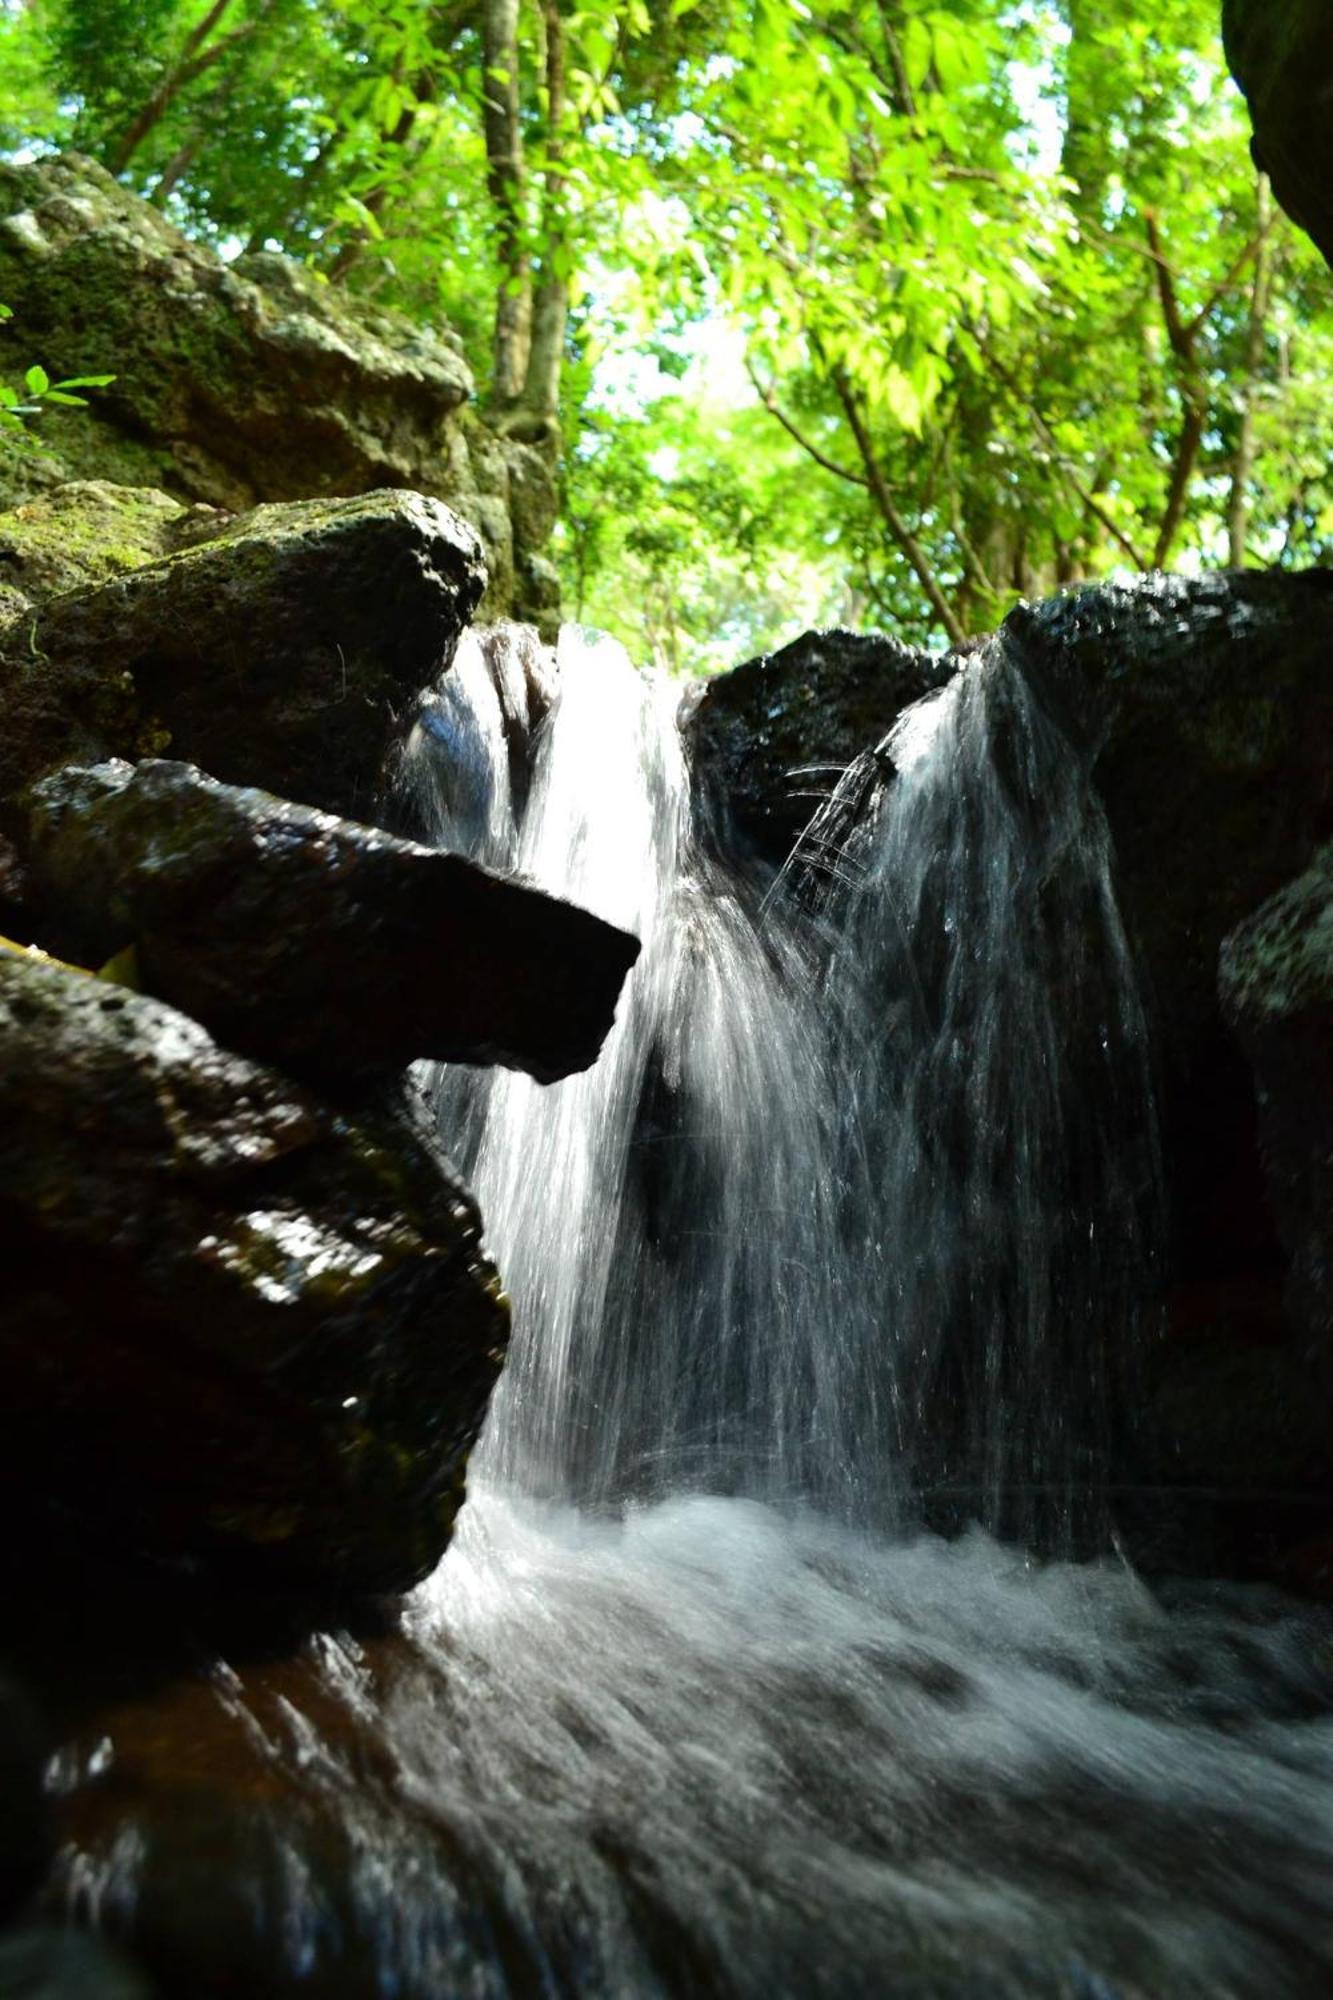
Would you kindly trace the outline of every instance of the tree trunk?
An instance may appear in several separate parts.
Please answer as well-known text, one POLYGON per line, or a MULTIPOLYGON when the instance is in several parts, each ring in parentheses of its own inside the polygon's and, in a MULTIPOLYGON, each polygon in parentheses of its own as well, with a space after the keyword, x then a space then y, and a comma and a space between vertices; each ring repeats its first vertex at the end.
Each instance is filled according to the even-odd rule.
POLYGON ((1112 166, 1112 156, 1108 139, 1106 52, 1096 39, 1098 30, 1105 26, 1105 0, 1068 0, 1067 10, 1070 36, 1065 59, 1066 119, 1061 151, 1061 171, 1075 186, 1074 205, 1080 215, 1095 219, 1103 213, 1112 166))
POLYGON ((1266 175, 1259 174, 1257 186, 1257 231, 1260 241, 1255 257, 1246 342, 1245 368, 1240 390, 1241 399, 1240 420, 1232 469, 1228 517, 1230 566, 1241 569, 1246 564, 1249 520, 1249 490, 1255 457, 1254 410, 1256 393, 1263 364, 1271 279, 1269 236, 1272 218, 1271 190, 1266 175))
POLYGON ((541 0, 545 36, 545 75, 547 102, 547 128, 541 216, 542 272, 533 310, 531 343, 522 396, 524 427, 538 440, 549 440, 558 424, 559 397, 568 310, 568 256, 562 138, 566 99, 564 27, 557 0, 541 0))
POLYGON ((493 358, 492 401, 500 409, 514 406, 521 397, 528 368, 531 337, 531 281, 523 227, 524 168, 520 114, 518 41, 519 0, 485 0, 483 15, 483 122, 487 164, 487 187, 495 212, 500 279, 496 305, 493 358))

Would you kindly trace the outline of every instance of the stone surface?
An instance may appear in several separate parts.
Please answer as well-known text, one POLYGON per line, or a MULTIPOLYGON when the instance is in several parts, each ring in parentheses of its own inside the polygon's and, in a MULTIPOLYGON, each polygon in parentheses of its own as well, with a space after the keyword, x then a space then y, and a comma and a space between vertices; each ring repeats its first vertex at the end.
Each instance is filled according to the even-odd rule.
POLYGON ((1002 629, 1032 682, 1092 766, 1115 842, 1117 892, 1143 975, 1159 1048, 1160 1108, 1173 1215, 1175 1269, 1182 1281, 1253 1270, 1277 1255, 1257 1160, 1252 1093, 1246 1066, 1222 1020, 1216 994, 1218 952, 1226 933, 1301 867, 1333 822, 1333 570, 1293 574, 1249 572, 1196 579, 1152 577, 1130 586, 1096 586, 1015 611, 1002 629))
POLYGON ((807 633, 775 653, 752 660, 703 684, 688 723, 688 740, 695 769, 720 793, 741 829, 775 867, 782 864, 820 799, 831 792, 844 767, 883 736, 903 707, 944 682, 950 670, 941 659, 883 636, 834 631, 807 633))
POLYGON ((329 810, 368 815, 374 808, 391 729, 413 696, 439 673, 482 593, 485 572, 474 533, 440 503, 396 490, 351 499, 266 506, 239 517, 201 546, 66 593, 0 631, 0 702, 7 728, 0 750, 0 800, 72 757, 151 754, 167 747, 204 761, 221 779, 254 782, 329 810))
POLYGON ((0 1937, 0 1991, 7 2000, 155 2000, 154 1990, 135 1968, 103 1940, 53 1925, 31 1926, 0 1937))
POLYGON ((0 515, 0 587, 17 598, 8 613, 0 604, 0 622, 22 610, 28 612, 65 592, 100 583, 135 568, 170 555, 218 531, 228 517, 203 505, 189 506, 158 490, 121 487, 103 481, 90 480, 66 483, 0 515))
POLYGON ((394 1591, 425 1575, 445 1548, 462 1494, 464 1467, 503 1356, 508 1317, 469 1196, 446 1172, 404 1108, 385 1106, 346 1121, 277 1074, 222 1051, 202 1027, 159 1002, 11 952, 0 951, 0 1364, 5 1378, 0 1485, 31 1546, 54 1519, 95 1547, 215 1566, 251 1580, 284 1578, 330 1590, 394 1591))
POLYGON ((1278 201, 1315 241, 1333 264, 1333 11, 1326 0, 1223 0, 1223 31, 1228 62, 1247 99, 1254 127, 1253 151, 1257 162, 1270 176, 1278 201))
POLYGON ((1220 987, 1223 1009, 1255 1068, 1261 1143, 1272 1200, 1288 1259, 1287 1306, 1307 1361, 1309 1390, 1322 1396, 1325 1425, 1333 1415, 1333 845, 1323 847, 1305 872, 1270 899, 1227 938, 1221 952, 1220 987))
POLYGON ((188 764, 152 761, 66 770, 37 788, 30 832, 30 859, 52 919, 41 935, 61 956, 98 964, 133 943, 143 986, 202 1021, 224 1044, 299 1073, 339 1082, 419 1058, 508 1064, 548 1082, 592 1063, 611 1024, 620 988, 640 949, 635 939, 583 910, 469 861, 250 790, 219 785, 188 764))
MULTIPOLYGON (((29 1697, 5 1675, 0 1675, 0 1828, 0 1925, 12 1922, 35 1895, 50 1861, 52 1842, 47 1802, 43 1789, 43 1771, 50 1748, 47 1733, 29 1697)), ((0 1994, 7 1991, 0 1973, 0 1994)))
POLYGON ((0 506, 31 498, 61 479, 100 479, 154 488, 227 509, 398 486, 446 501, 481 534, 490 577, 485 616, 550 610, 526 601, 527 562, 548 539, 557 501, 550 462, 540 451, 493 434, 466 406, 473 382, 454 333, 424 329, 267 252, 225 263, 86 158, 71 155, 24 164, 0 163, 0 297, 14 309, 14 323, 0 330, 0 374, 14 374, 38 358, 53 377, 114 373, 114 383, 89 393, 89 409, 44 412, 37 430, 38 451, 0 448, 0 506))

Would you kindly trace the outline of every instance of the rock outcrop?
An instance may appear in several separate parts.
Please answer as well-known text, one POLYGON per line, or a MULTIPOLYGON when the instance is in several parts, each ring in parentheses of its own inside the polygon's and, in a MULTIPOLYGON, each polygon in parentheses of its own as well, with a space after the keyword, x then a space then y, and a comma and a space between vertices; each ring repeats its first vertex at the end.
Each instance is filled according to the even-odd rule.
POLYGON ((470 861, 255 791, 220 785, 186 764, 152 760, 65 770, 36 789, 28 849, 37 893, 52 914, 40 937, 62 956, 99 963, 132 946, 144 988, 201 1021, 224 1045, 336 1088, 419 1058, 509 1065, 549 1082, 593 1063, 612 1022, 617 998, 639 942, 590 913, 470 861))
POLYGON ((1333 1416, 1333 847, 1324 846, 1304 873, 1277 893, 1227 938, 1221 953, 1220 984, 1223 1010, 1255 1067, 1261 1142, 1273 1205, 1288 1258, 1288 1307, 1308 1371, 1308 1393, 1319 1396, 1326 1436, 1333 1416))
MULTIPOLYGON (((1326 858, 1305 874, 1310 855, 1333 834, 1333 570, 1293 574, 1255 572, 1088 587, 1012 613, 1000 638, 1092 777, 1113 834, 1117 894, 1139 965, 1153 1031, 1171 1239, 1165 1275, 1166 1332, 1124 1414, 1122 1481, 1179 1497, 1149 1506, 1134 1546, 1150 1558, 1164 1515, 1189 1529, 1163 1560, 1292 1575, 1291 1550, 1333 1523, 1333 1446, 1328 1445, 1333 1341, 1329 1302, 1330 1123, 1326 858), (1217 1001, 1220 952, 1227 1011, 1244 1053, 1217 1001)), ((831 654, 826 635, 816 635, 709 685, 694 726, 696 758, 773 865, 781 861, 793 819, 790 771, 859 752, 864 785, 844 788, 851 819, 879 793, 885 773, 870 752, 904 705, 957 666, 894 650, 902 678, 877 676, 875 642, 831 654)), ((809 892, 819 901, 818 844, 809 892)))
POLYGON ((777 866, 786 858, 820 798, 830 793, 843 769, 884 735, 903 708, 945 681, 952 669, 940 658, 882 635, 833 630, 807 633, 774 654, 758 657, 703 684, 687 724, 692 763, 706 784, 721 796, 735 821, 765 859, 777 866))
POLYGON ((1228 62, 1247 99, 1254 127, 1253 151, 1257 164, 1269 175, 1279 202, 1333 263, 1333 12, 1325 0, 1223 0, 1223 29, 1228 62))
POLYGON ((463 1470, 503 1356, 508 1318, 495 1273, 482 1254, 477 1210, 400 1108, 366 1109, 351 1123, 276 1073, 223 1051, 200 1025, 157 1001, 10 951, 0 951, 0 1358, 5 1384, 0 1483, 37 1538, 55 1515, 96 1546, 177 1562, 210 1562, 254 1580, 292 1579, 330 1590, 391 1591, 411 1585, 439 1560, 462 1496, 463 1470))
MULTIPOLYGON (((173 751, 198 760, 224 781, 253 782, 317 807, 364 817, 373 810, 392 729, 420 688, 436 678, 483 593, 486 570, 473 530, 438 502, 393 490, 352 499, 260 507, 231 521, 208 541, 136 567, 114 566, 101 544, 91 560, 103 578, 40 600, 0 629, 0 804, 64 761, 173 751)), ((165 515, 157 496, 141 497, 142 536, 174 533, 187 515, 165 515)), ((0 520, 0 540, 33 535, 32 509, 0 520)), ((70 540, 57 528, 63 582, 70 578, 70 540)), ((31 541, 25 574, 31 588, 39 558, 31 541)), ((61 505, 55 496, 42 503, 40 522, 61 505)))
POLYGON ((1276 1251, 1258 1164, 1250 1077, 1216 1004, 1218 953, 1228 932, 1298 870, 1333 825, 1333 677, 1333 570, 1302 573, 1250 572, 1196 579, 1152 577, 1130 586, 1099 585, 1015 611, 1003 629, 1031 682, 1091 765, 1115 843, 1117 890, 1145 981, 1159 1049, 1160 1110, 1172 1209, 1175 1274, 1185 1284, 1255 1271, 1276 1251))
POLYGON ((466 407, 474 386, 456 334, 428 331, 315 278, 301 267, 268 252, 225 263, 86 158, 74 156, 0 166, 0 297, 14 310, 14 323, 0 330, 0 374, 17 374, 38 358, 53 378, 115 373, 86 410, 63 409, 37 433, 37 449, 0 450, 0 506, 24 500, 65 479, 97 479, 156 489, 233 512, 264 502, 353 495, 384 487, 405 488, 445 501, 473 524, 485 547, 490 586, 483 615, 550 616, 552 574, 542 554, 557 511, 551 467, 540 451, 493 433, 466 407))

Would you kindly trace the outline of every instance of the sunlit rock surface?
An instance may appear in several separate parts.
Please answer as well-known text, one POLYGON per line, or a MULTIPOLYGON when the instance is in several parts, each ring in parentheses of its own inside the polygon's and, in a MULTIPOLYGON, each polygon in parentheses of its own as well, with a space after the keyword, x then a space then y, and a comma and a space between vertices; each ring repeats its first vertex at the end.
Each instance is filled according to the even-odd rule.
POLYGON ((149 755, 167 748, 198 758, 225 781, 252 782, 331 811, 371 814, 395 720, 418 690, 439 672, 480 599, 486 578, 480 545, 470 527, 438 502, 393 490, 352 499, 260 507, 203 544, 63 594, 0 627, 0 709, 7 725, 0 747, 0 798, 73 757, 149 755))
POLYGON ((0 601, 0 623, 21 610, 34 616, 37 607, 68 591, 95 585, 128 570, 173 554, 219 531, 229 520, 221 511, 202 505, 190 505, 156 489, 122 487, 103 480, 77 480, 58 486, 0 514, 0 579, 11 600, 8 612, 0 601))
POLYGON ((113 373, 116 379, 41 433, 38 450, 0 449, 0 506, 29 497, 62 480, 92 478, 152 487, 234 511, 262 502, 357 494, 388 485, 445 500, 472 523, 484 543, 489 580, 487 616, 549 614, 550 572, 541 554, 556 516, 556 492, 550 464, 540 451, 493 433, 466 406, 474 385, 456 333, 422 327, 326 283, 279 255, 261 253, 225 262, 88 159, 74 155, 0 166, 0 297, 14 310, 14 324, 0 330, 0 375, 17 377, 37 357, 53 378, 113 373))
POLYGON ((50 941, 62 955, 99 963, 133 944, 145 987, 191 1014, 231 1048, 337 1083, 420 1058, 510 1065, 550 1081, 593 1062, 609 1029, 623 981, 638 954, 637 940, 585 910, 469 861, 246 788, 222 786, 187 764, 152 760, 63 771, 37 789, 30 843, 34 872, 52 913, 50 941))
POLYGON ((348 1123, 282 1077, 223 1051, 197 1023, 154 1000, 10 952, 0 952, 0 1354, 5 1384, 0 1472, 9 1510, 21 1507, 30 1544, 53 1526, 115 1553, 214 1562, 254 1578, 282 1576, 324 1587, 382 1591, 405 1587, 430 1569, 449 1539, 467 1459, 503 1356, 509 1320, 495 1273, 481 1252, 478 1212, 404 1112, 383 1108, 348 1123))

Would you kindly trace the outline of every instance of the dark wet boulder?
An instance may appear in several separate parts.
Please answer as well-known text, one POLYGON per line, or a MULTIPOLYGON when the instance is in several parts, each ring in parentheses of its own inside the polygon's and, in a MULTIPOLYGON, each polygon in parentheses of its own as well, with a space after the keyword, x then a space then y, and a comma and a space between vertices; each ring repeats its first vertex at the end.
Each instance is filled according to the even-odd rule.
MULTIPOLYGON (((0 1924, 11 1922, 36 1893, 50 1861, 52 1844, 48 1805, 43 1786, 43 1772, 50 1748, 45 1728, 31 1699, 5 1674, 0 1674, 0 1827, 0 1924)), ((0 1981, 0 1993, 7 1990, 0 1981)))
POLYGON ((807 633, 778 651, 750 661, 703 684, 687 724, 693 766, 761 852, 774 866, 783 863, 819 801, 831 791, 843 769, 884 735, 903 708, 943 683, 952 669, 940 658, 882 635, 833 631, 807 633))
POLYGON ((1269 175, 1279 202, 1333 263, 1333 10, 1326 0, 1223 0, 1223 31, 1228 62, 1247 99, 1254 128, 1253 152, 1258 165, 1269 175))
POLYGON ((438 502, 392 490, 347 500, 261 507, 230 522, 223 532, 202 545, 65 593, 0 631, 0 703, 7 720, 0 751, 0 797, 11 795, 45 771, 76 757, 151 754, 167 747, 204 761, 223 780, 257 783, 329 810, 368 815, 373 812, 392 728, 414 694, 437 675, 479 600, 485 581, 480 546, 468 526, 438 502))
POLYGON ((1333 830, 1333 570, 1304 573, 1246 572, 1194 579, 1149 577, 1134 585, 1097 585, 1015 611, 1002 629, 1032 685, 1092 767, 1114 840, 1117 890, 1145 981, 1159 1049, 1160 1104, 1173 1218, 1176 1275, 1187 1283, 1258 1268, 1276 1256, 1255 1143, 1253 1097, 1247 1067, 1221 1017, 1216 990, 1218 955, 1224 936, 1305 864, 1312 849, 1333 830))
POLYGON ((609 1028, 624 978, 639 952, 637 940, 581 909, 469 861, 252 790, 220 785, 187 764, 153 760, 65 770, 36 789, 28 849, 37 885, 53 915, 42 937, 64 957, 99 963, 133 944, 145 988, 201 1020, 225 1045, 335 1084, 420 1057, 508 1064, 548 1082, 592 1063, 609 1028))
POLYGON ((1272 1201, 1289 1261, 1287 1294, 1290 1316, 1323 1393, 1327 1415, 1333 1418, 1333 847, 1324 846, 1306 871, 1278 892, 1226 939, 1221 952, 1220 986, 1223 1009, 1253 1065, 1257 1087, 1261 1143, 1272 1201))
POLYGON ((462 1494, 464 1468, 503 1357, 508 1318, 496 1275, 481 1251, 478 1212, 403 1107, 386 1105, 348 1121, 278 1074, 223 1051, 201 1026, 162 1003, 14 952, 0 951, 0 1363, 0 1492, 29 1549, 49 1532, 124 1554, 214 1566, 237 1577, 358 1591, 395 1591, 427 1573, 446 1545, 462 1494))
POLYGON ((28 1926, 0 1937, 0 1991, 7 2000, 157 2000, 156 1991, 130 1962, 102 1939, 53 1924, 28 1926))

